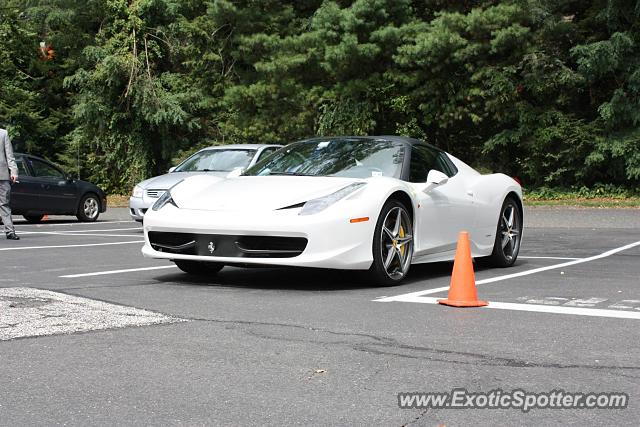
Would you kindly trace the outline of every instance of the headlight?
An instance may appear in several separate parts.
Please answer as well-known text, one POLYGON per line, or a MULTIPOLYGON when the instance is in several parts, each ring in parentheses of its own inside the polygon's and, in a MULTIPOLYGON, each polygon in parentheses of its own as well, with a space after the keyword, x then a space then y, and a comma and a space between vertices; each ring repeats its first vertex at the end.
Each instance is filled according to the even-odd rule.
POLYGON ((326 196, 310 200, 304 204, 303 208, 299 213, 299 215, 311 215, 322 211, 354 192, 366 184, 367 183, 362 182, 354 183, 326 196))
POLYGON ((166 190, 162 195, 153 205, 152 208, 153 211, 157 211, 159 210, 167 204, 171 204, 177 207, 177 206, 173 200, 171 194, 169 190, 166 190))
POLYGON ((141 186, 137 185, 133 188, 132 197, 137 198, 142 198, 143 194, 143 189, 141 186))

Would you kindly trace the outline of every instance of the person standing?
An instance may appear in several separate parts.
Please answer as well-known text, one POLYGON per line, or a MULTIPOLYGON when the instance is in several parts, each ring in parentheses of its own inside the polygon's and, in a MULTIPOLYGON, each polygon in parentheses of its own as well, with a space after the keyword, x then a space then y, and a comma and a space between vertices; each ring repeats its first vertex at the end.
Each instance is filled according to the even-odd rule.
POLYGON ((12 240, 19 240, 19 237, 16 235, 11 216, 10 199, 11 185, 17 181, 18 177, 18 170, 13 153, 13 149, 9 138, 8 133, 5 129, 0 128, 0 217, 2 220, 7 239, 12 240))

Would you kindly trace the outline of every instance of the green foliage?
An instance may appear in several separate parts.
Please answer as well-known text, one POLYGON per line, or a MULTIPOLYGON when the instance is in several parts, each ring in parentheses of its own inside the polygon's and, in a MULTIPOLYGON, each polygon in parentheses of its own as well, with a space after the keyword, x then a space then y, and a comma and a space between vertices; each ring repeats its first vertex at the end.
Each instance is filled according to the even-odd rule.
POLYGON ((640 197, 640 188, 631 189, 608 184, 598 184, 591 188, 583 186, 581 187, 559 188, 542 187, 529 191, 525 191, 525 196, 527 200, 555 200, 578 199, 595 199, 599 198, 618 199, 636 198, 640 197))
POLYGON ((640 3, 633 0, 521 0, 449 2, 438 0, 312 0, 293 3, 271 0, 7 0, 0 10, 0 125, 6 125, 20 148, 55 159, 113 192, 126 193, 136 181, 164 171, 173 163, 198 148, 215 143, 285 142, 316 135, 359 134, 400 134, 424 139, 453 153, 477 167, 519 176, 527 187, 601 188, 598 183, 632 189, 640 184, 640 3), (55 48, 55 59, 43 60, 38 47, 42 40, 55 48))

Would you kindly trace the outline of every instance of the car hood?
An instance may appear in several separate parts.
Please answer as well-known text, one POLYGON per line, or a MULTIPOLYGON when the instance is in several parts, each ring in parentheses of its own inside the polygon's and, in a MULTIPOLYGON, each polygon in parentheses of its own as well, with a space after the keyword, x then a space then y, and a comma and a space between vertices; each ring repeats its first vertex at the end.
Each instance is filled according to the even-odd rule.
POLYGON ((151 178, 141 182, 138 185, 144 189, 152 189, 165 190, 170 188, 182 180, 193 176, 202 175, 209 175, 217 177, 225 177, 230 173, 225 171, 223 172, 173 172, 151 178))
POLYGON ((180 208, 217 211, 240 211, 273 210, 305 202, 311 199, 328 195, 348 185, 363 180, 350 178, 326 177, 276 176, 243 176, 221 180, 213 177, 204 177, 200 176, 186 180, 172 192, 173 199, 180 208))

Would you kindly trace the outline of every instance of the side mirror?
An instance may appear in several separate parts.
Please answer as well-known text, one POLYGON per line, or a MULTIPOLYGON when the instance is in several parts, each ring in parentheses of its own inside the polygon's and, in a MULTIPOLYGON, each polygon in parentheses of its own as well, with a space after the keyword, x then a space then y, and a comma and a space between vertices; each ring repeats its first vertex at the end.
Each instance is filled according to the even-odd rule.
POLYGON ((174 166, 172 168, 171 166, 168 170, 168 173, 174 172, 173 171, 177 168, 174 166))
POLYGON ((429 173, 427 179, 426 185, 422 192, 427 193, 433 189, 444 184, 448 181, 448 176, 442 172, 432 169, 429 173))
POLYGON ((73 176, 69 174, 65 175, 65 178, 67 182, 73 182, 74 180, 73 176))

